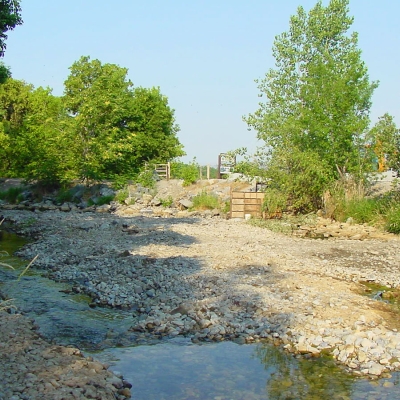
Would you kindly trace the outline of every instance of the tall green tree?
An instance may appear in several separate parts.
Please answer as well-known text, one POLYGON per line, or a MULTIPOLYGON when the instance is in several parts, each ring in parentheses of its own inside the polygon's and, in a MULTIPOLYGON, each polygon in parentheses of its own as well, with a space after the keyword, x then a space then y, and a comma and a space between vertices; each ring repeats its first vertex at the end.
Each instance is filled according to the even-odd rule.
POLYGON ((56 183, 75 178, 77 174, 75 167, 75 151, 76 141, 74 140, 72 127, 73 119, 67 114, 60 97, 53 96, 50 89, 41 88, 35 89, 32 85, 10 78, 0 88, 0 175, 15 176, 32 180, 39 180, 44 183, 56 183))
POLYGON ((65 183, 78 177, 78 172, 76 166, 76 144, 73 119, 67 113, 61 98, 53 95, 51 89, 39 87, 31 92, 29 113, 25 116, 22 128, 19 133, 23 163, 20 169, 24 178, 39 181, 43 184, 52 184, 65 183))
POLYGON ((276 68, 267 71, 265 78, 257 81, 261 97, 265 97, 265 102, 261 102, 257 111, 246 118, 247 123, 257 131, 258 138, 263 140, 271 153, 271 161, 273 165, 279 164, 280 171, 289 176, 284 187, 290 197, 297 199, 304 197, 305 192, 311 188, 306 185, 295 188, 290 186, 291 178, 317 169, 325 173, 317 173, 321 180, 317 184, 321 188, 313 196, 312 204, 303 204, 304 208, 318 206, 321 190, 341 173, 359 171, 361 164, 360 151, 363 138, 369 123, 369 112, 371 105, 371 97, 377 84, 369 81, 367 68, 361 58, 361 51, 358 47, 357 33, 348 33, 354 20, 349 15, 349 0, 331 0, 325 8, 320 0, 308 13, 301 7, 297 8, 297 13, 290 18, 289 30, 276 37, 272 51, 276 61, 276 68))
POLYGON ((29 114, 30 108, 30 98, 33 86, 23 81, 11 79, 0 85, 0 172, 3 176, 15 176, 19 174, 19 168, 23 146, 20 142, 20 133, 22 129, 25 117, 29 114))
POLYGON ((133 85, 127 78, 127 69, 111 64, 103 64, 98 60, 90 60, 90 57, 82 57, 70 67, 70 74, 65 82, 64 103, 67 109, 74 118, 76 139, 78 146, 77 164, 82 179, 99 179, 104 177, 104 172, 105 163, 115 160, 118 156, 116 149, 117 138, 122 135, 126 127, 127 105, 130 101, 131 94, 129 89, 133 85))
MULTIPOLYGON (((21 16, 21 9, 19 0, 0 0, 0 57, 3 57, 5 52, 6 46, 5 40, 8 38, 6 32, 14 29, 17 25, 21 25, 23 22, 21 16)), ((0 83, 4 83, 11 75, 10 70, 2 63, 0 63, 0 83)))
POLYGON ((75 121, 77 142, 80 149, 78 162, 81 177, 85 179, 97 179, 119 175, 126 175, 138 171, 145 161, 158 160, 168 161, 169 159, 182 154, 181 146, 176 136, 178 129, 174 119, 173 110, 169 108, 167 98, 160 93, 159 89, 154 89, 133 88, 133 84, 127 77, 127 70, 114 64, 103 64, 98 60, 92 60, 88 57, 82 57, 79 61, 75 62, 70 69, 71 73, 65 83, 65 93, 64 98, 65 104, 75 121))
POLYGON ((389 114, 385 113, 368 133, 368 138, 370 142, 370 145, 378 161, 378 169, 383 170, 390 168, 400 172, 400 131, 397 127, 393 117, 389 114))

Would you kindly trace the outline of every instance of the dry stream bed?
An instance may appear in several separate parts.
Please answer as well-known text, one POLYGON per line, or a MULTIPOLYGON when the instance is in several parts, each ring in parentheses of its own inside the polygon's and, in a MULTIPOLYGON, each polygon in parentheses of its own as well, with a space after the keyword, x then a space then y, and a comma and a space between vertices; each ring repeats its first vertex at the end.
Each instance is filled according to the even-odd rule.
MULTIPOLYGON (((193 353, 196 344, 228 342, 225 346, 266 341, 285 348, 285 353, 315 359, 322 354, 330 354, 353 375, 381 378, 387 387, 397 386, 391 378, 400 368, 400 338, 397 313, 381 299, 364 296, 367 287, 360 282, 369 282, 394 288, 400 287, 398 238, 389 236, 382 239, 355 240, 336 238, 316 240, 284 236, 243 222, 213 218, 157 218, 138 215, 126 215, 120 210, 115 213, 64 213, 58 210, 41 212, 2 210, 7 222, 16 232, 35 238, 17 253, 28 261, 38 254, 34 267, 53 280, 66 283, 66 291, 90 296, 90 306, 96 309, 115 307, 130 316, 129 327, 123 332, 110 328, 100 339, 91 343, 93 350, 149 343, 153 340, 188 340, 193 353)), ((82 357, 76 348, 47 343, 23 317, 2 312, 0 316, 0 324, 2 361, 7 360, 0 368, 7 377, 7 390, 17 399, 52 398, 124 398, 129 395, 129 384, 113 375, 99 362, 82 357), (34 382, 26 387, 27 376, 34 382)), ((235 353, 231 348, 225 353, 235 353)), ((140 356, 135 360, 140 366, 140 356)), ((154 362, 163 358, 158 355, 154 362)), ((192 398, 183 394, 181 398, 192 398)))

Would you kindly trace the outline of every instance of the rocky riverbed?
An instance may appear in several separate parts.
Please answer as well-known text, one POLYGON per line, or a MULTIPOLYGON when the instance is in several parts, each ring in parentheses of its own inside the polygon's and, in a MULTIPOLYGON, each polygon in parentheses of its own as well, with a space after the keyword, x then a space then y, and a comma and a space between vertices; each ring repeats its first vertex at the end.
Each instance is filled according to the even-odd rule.
MULTIPOLYGON (((35 241, 22 249, 18 255, 32 260, 38 254, 34 266, 53 279, 71 282, 71 291, 91 295, 93 307, 116 307, 129 310, 132 318, 131 330, 115 339, 110 331, 98 347, 108 347, 117 339, 120 345, 139 343, 149 339, 184 335, 194 342, 231 340, 241 344, 266 339, 283 346, 287 351, 312 356, 328 351, 354 374, 378 377, 400 369, 400 339, 398 317, 387 303, 363 295, 364 287, 360 282, 373 282, 395 288, 400 285, 399 267, 400 257, 398 238, 386 234, 380 239, 361 240, 333 237, 325 241, 285 236, 240 221, 226 220, 207 213, 207 218, 189 217, 144 216, 150 213, 127 213, 124 206, 112 212, 63 212, 58 209, 44 212, 34 212, 23 210, 1 210, 9 226, 17 232, 34 237, 35 241)), ((111 377, 106 369, 94 368, 91 361, 72 354, 75 358, 64 367, 58 366, 65 373, 91 370, 103 382, 90 384, 88 380, 73 384, 54 370, 54 377, 33 372, 36 367, 25 358, 29 351, 16 344, 25 342, 14 337, 25 332, 36 335, 21 317, 1 313, 0 337, 7 337, 10 343, 2 341, 2 376, 8 372, 7 390, 17 399, 52 398, 63 398, 59 387, 73 388, 75 398, 113 398, 130 394, 121 379, 111 377), (42 382, 42 386, 27 386, 26 374, 32 374, 42 382), (27 368, 19 374, 11 373, 16 363, 27 368), (9 330, 9 320, 15 318, 20 329, 9 330), (33 387, 40 388, 40 394, 30 396, 33 387), (105 391, 91 397, 89 389, 105 391)), ((66 350, 47 344, 46 354, 54 355, 66 350)), ((36 337, 28 341, 34 352, 38 341, 43 340, 36 337)), ((56 365, 58 361, 49 357, 50 362, 56 365)), ((38 365, 38 356, 31 361, 38 365)))

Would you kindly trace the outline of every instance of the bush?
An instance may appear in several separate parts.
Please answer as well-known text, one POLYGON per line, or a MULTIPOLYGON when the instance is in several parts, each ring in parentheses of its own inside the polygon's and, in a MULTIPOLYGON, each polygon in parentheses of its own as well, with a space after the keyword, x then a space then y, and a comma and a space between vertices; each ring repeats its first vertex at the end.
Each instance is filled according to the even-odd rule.
POLYGON ((386 221, 385 228, 388 232, 396 234, 400 234, 400 205, 398 204, 395 206, 390 210, 388 212, 386 216, 386 221))
POLYGON ((24 190, 24 188, 20 187, 16 187, 14 188, 10 188, 6 191, 0 192, 0 200, 5 200, 10 203, 14 204, 22 200, 22 198, 21 194, 24 190))
POLYGON ((218 199, 216 195, 210 194, 205 191, 202 191, 201 193, 195 196, 192 200, 194 209, 203 210, 219 208, 219 203, 218 199))
POLYGON ((165 207, 171 207, 172 203, 173 205, 173 200, 172 196, 168 196, 168 198, 166 199, 161 198, 159 199, 161 203, 162 206, 165 207))
POLYGON ((155 187, 155 181, 156 183, 155 177, 155 173, 154 171, 149 169, 150 170, 144 170, 137 175, 135 179, 135 182, 143 186, 144 187, 149 188, 151 189, 155 187))
POLYGON ((67 189, 61 189, 58 193, 56 197, 56 202, 59 203, 70 202, 73 200, 74 196, 74 192, 70 189, 66 190, 67 189))
POLYGON ((187 164, 180 162, 175 162, 171 163, 171 177, 175 179, 183 179, 183 186, 188 186, 196 182, 199 178, 199 166, 194 159, 191 163, 187 164))
POLYGON ((283 211, 287 208, 287 196, 279 190, 272 188, 267 188, 264 199, 262 207, 262 211, 266 213, 268 217, 274 217, 281 216, 283 211))
POLYGON ((352 217, 356 223, 370 223, 374 221, 379 213, 379 200, 374 199, 362 198, 364 199, 352 200, 347 202, 343 211, 343 220, 347 220, 347 218, 352 217))
POLYGON ((114 200, 122 204, 124 204, 125 200, 129 197, 129 192, 127 187, 126 187, 123 189, 119 190, 116 194, 114 198, 114 200))
POLYGON ((96 204, 96 205, 101 206, 101 205, 110 204, 110 202, 114 200, 114 196, 112 195, 108 195, 110 196, 103 196, 99 198, 96 204))

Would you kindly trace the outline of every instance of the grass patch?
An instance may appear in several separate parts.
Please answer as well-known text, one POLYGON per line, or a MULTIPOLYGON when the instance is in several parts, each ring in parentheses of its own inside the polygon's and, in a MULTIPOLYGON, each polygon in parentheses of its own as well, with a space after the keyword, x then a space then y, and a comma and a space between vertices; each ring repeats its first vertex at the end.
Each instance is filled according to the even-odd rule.
POLYGON ((108 195, 110 196, 103 196, 99 198, 96 204, 98 206, 104 205, 106 204, 110 204, 110 202, 114 200, 114 196, 112 195, 108 195))
POLYGON ((377 218, 377 214, 379 214, 379 200, 370 198, 365 198, 357 200, 352 200, 346 203, 343 211, 343 215, 342 219, 344 222, 348 218, 353 218, 356 223, 373 223, 377 218))
POLYGON ((217 196, 206 192, 207 191, 202 191, 201 193, 197 195, 192 199, 193 205, 192 209, 201 210, 210 210, 214 209, 219 208, 220 204, 217 196))
POLYGON ((10 188, 6 191, 4 191, 0 192, 0 200, 4 200, 8 202, 8 203, 15 204, 22 200, 22 196, 21 194, 24 190, 24 188, 20 187, 16 187, 14 188, 10 188))
POLYGON ((108 204, 115 199, 115 196, 111 195, 109 196, 104 196, 96 198, 95 200, 91 199, 88 200, 88 206, 96 205, 97 206, 101 206, 107 204, 108 204))
POLYGON ((400 204, 397 204, 391 208, 386 215, 385 228, 388 232, 396 234, 400 234, 400 204))
POLYGON ((74 198, 74 194, 73 190, 69 189, 61 189, 58 193, 56 197, 56 202, 60 204, 62 204, 66 202, 72 202, 74 198))
POLYGON ((116 194, 114 198, 114 200, 120 203, 120 204, 124 204, 125 200, 129 197, 129 191, 127 187, 124 188, 119 190, 116 194))
POLYGON ((171 207, 173 203, 173 199, 172 196, 168 196, 168 198, 164 199, 163 198, 159 198, 159 199, 161 203, 161 204, 164 208, 171 207))

